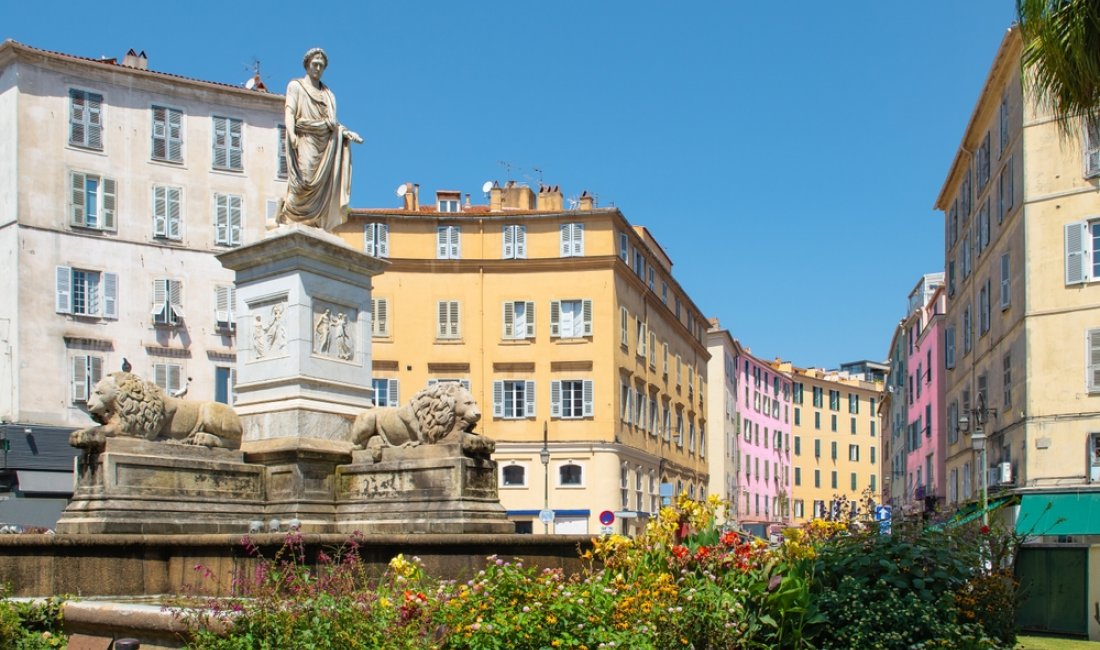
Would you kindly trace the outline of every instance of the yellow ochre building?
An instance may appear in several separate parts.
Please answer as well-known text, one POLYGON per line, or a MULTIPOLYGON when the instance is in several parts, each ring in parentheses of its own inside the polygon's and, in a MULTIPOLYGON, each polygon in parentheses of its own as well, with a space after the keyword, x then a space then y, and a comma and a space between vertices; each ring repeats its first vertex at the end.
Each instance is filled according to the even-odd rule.
POLYGON ((646 228, 631 225, 617 208, 599 208, 585 192, 567 210, 559 188, 542 186, 537 193, 525 185, 511 182, 489 188, 489 205, 473 205, 458 192, 438 191, 433 204, 420 205, 418 185, 402 185, 403 205, 395 209, 356 209, 338 233, 347 243, 391 262, 373 289, 373 381, 378 405, 400 405, 430 383, 455 380, 467 386, 483 409, 478 431, 495 440, 501 501, 519 532, 592 534, 608 530, 635 534, 661 505, 663 497, 682 492, 702 498, 707 486, 706 418, 707 319, 671 275, 672 262, 646 228), (609 527, 599 520, 605 510, 615 516, 609 527), (552 522, 539 516, 552 510, 552 522))

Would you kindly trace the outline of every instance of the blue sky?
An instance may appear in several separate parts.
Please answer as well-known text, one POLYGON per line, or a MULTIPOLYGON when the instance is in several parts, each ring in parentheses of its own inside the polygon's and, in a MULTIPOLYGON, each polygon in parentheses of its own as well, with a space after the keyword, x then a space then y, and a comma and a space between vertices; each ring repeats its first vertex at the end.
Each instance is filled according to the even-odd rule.
POLYGON ((117 3, 75 15, 69 2, 42 0, 5 6, 0 37, 82 56, 122 56, 128 48, 147 51, 151 69, 227 83, 244 83, 258 58, 265 83, 277 93, 302 72, 301 56, 308 47, 322 46, 331 58, 325 78, 339 98, 339 119, 366 139, 355 151, 353 206, 397 206, 394 188, 404 181, 419 182, 424 197, 441 188, 470 192, 477 203, 484 180, 560 184, 567 198, 587 190, 653 232, 674 261, 673 273, 697 303, 762 358, 782 357, 802 366, 834 367, 847 360, 885 358, 894 327, 920 274, 943 270, 942 215, 931 209, 1004 32, 1014 19, 1014 0, 959 0, 812 2, 524 1, 404 2, 257 3, 208 2, 117 3))

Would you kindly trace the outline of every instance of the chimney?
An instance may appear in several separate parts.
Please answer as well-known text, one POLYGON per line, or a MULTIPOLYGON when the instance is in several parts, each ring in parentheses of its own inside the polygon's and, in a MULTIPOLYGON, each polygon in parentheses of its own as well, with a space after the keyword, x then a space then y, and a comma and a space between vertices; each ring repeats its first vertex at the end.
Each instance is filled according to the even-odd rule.
POLYGON ((490 212, 500 212, 503 208, 503 191, 497 182, 494 182, 489 192, 490 208, 490 212))
POLYGON ((404 201, 404 209, 407 211, 419 212, 419 201, 418 199, 419 185, 410 182, 405 184, 406 193, 403 195, 404 201))
POLYGON ((502 206, 504 209, 525 210, 531 210, 535 208, 535 194, 529 187, 513 180, 507 182, 503 190, 503 202, 502 206))
POLYGON ((147 70, 148 66, 148 58, 143 50, 139 53, 137 53, 131 47, 124 57, 121 65, 142 70, 147 70))
POLYGON ((562 211, 563 207, 563 198, 559 186, 540 185, 539 193, 537 197, 537 211, 562 211))
POLYGON ((578 205, 579 210, 587 211, 592 210, 595 206, 594 197, 585 190, 581 194, 579 198, 578 205))

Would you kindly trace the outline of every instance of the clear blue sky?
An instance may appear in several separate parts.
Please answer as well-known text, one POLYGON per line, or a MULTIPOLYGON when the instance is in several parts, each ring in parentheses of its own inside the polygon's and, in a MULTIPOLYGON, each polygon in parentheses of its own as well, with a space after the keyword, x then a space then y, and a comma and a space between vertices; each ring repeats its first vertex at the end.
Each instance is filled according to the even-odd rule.
POLYGON ((301 56, 311 46, 325 47, 331 62, 325 78, 339 97, 339 119, 366 139, 355 151, 354 207, 397 206, 394 188, 403 181, 419 182, 426 197, 438 189, 457 189, 479 198, 485 180, 526 180, 560 185, 568 198, 586 189, 653 232, 674 261, 674 274, 707 316, 715 316, 758 356, 787 358, 798 365, 834 367, 847 360, 885 358, 894 325, 904 314, 907 293, 923 273, 943 270, 942 215, 931 209, 1000 41, 1014 18, 1014 0, 960 0, 811 2, 525 1, 351 2, 265 3, 209 2, 107 3, 76 12, 68 1, 7 2, 0 37, 87 57, 122 56, 128 48, 147 51, 152 69, 221 82, 244 83, 256 58, 268 88, 281 93, 289 79, 302 75, 301 56))

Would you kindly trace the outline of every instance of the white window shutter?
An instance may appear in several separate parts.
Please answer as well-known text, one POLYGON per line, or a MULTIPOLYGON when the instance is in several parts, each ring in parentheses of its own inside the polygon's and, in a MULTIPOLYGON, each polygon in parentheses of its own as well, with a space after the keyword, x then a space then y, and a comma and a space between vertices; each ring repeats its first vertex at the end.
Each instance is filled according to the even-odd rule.
POLYGON ((557 380, 553 380, 551 383, 551 395, 550 399, 551 409, 551 418, 560 418, 562 413, 561 394, 561 381, 557 380))
POLYGON ((446 259, 448 256, 448 227, 441 226, 437 228, 437 259, 446 259))
POLYGON ((563 257, 569 256, 571 248, 571 242, 570 237, 571 233, 570 224, 560 224, 560 256, 563 257))
POLYGON ((223 285, 215 286, 215 319, 217 323, 225 323, 229 321, 229 287, 223 285))
POLYGON ((228 195, 216 195, 215 200, 216 205, 215 214, 215 225, 216 243, 224 245, 228 244, 229 228, 229 199, 228 195))
POLYGON ((620 307, 620 323, 621 345, 628 347, 628 332, 629 316, 626 307, 620 307))
POLYGON ((510 301, 505 301, 503 304, 503 338, 510 339, 515 336, 514 311, 514 303, 510 301))
POLYGON ((242 169, 242 123, 240 120, 230 119, 229 121, 229 167, 233 169, 242 169))
POLYGON ((1088 222, 1081 221, 1064 225, 1065 241, 1065 281, 1067 285, 1083 283, 1089 281, 1089 253, 1088 222))
POLYGON ((182 161, 182 111, 167 109, 168 123, 168 129, 167 133, 168 141, 168 158, 173 161, 182 161))
POLYGON ((167 387, 167 364, 154 364, 153 380, 155 384, 161 387, 167 387))
POLYGON ((445 338, 447 334, 448 314, 449 310, 448 305, 449 303, 445 301, 439 301, 437 304, 437 338, 445 338))
POLYGON ((226 167, 228 160, 227 152, 228 139, 226 118, 218 117, 212 117, 213 125, 212 133, 213 143, 213 165, 216 167, 226 167))
POLYGON ((592 302, 590 299, 582 300, 583 322, 583 332, 584 336, 593 336, 592 308, 592 302))
POLYGON ((527 301, 525 305, 525 316, 526 326, 525 337, 534 339, 535 333, 535 303, 532 301, 527 301))
POLYGON ((168 232, 167 215, 167 188, 162 186, 155 186, 153 189, 153 208, 154 236, 161 237, 166 237, 168 232))
POLYGON ((55 285, 56 289, 55 310, 59 313, 71 313, 72 309, 72 275, 70 267, 58 266, 55 272, 55 285))
POLYGON ((535 405, 535 381, 525 381, 525 409, 524 416, 527 418, 532 418, 536 416, 535 405))
POLYGON ((151 313, 155 318, 159 317, 166 319, 168 315, 166 312, 167 304, 166 306, 168 292, 167 285, 168 281, 164 279, 155 279, 153 287, 153 295, 151 313))
POLYGON ((103 274, 103 295, 104 299, 103 308, 103 316, 108 319, 118 319, 118 277, 116 273, 107 272, 103 274))
POLYGON ((1100 329, 1088 330, 1088 345, 1089 349, 1088 366, 1088 392, 1100 391, 1100 329))
POLYGON ((594 384, 593 380, 584 380, 582 388, 583 393, 582 397, 583 401, 583 416, 588 417, 593 417, 594 413, 594 384))
POLYGON ((97 149, 102 149, 101 120, 101 106, 102 96, 90 93, 87 96, 88 126, 88 146, 97 149))
POLYGON ((502 251, 502 258, 507 259, 515 258, 515 231, 516 227, 511 225, 505 225, 502 232, 503 236, 502 251))
POLYGON ((233 195, 229 199, 230 203, 229 208, 229 244, 235 246, 241 244, 242 210, 242 197, 233 195))
POLYGON ((83 355, 78 355, 73 357, 72 361, 71 374, 72 402, 82 402, 86 401, 88 396, 87 385, 87 357, 83 355))
POLYGON ((458 338, 460 333, 459 322, 459 301, 452 301, 449 303, 450 307, 449 328, 449 335, 453 338, 458 338))
POLYGON ((98 356, 89 356, 88 375, 87 387, 93 387, 102 379, 103 373, 103 358, 98 356))
POLYGON ((494 417, 501 418, 504 414, 503 381, 493 381, 493 413, 494 417))
POLYGON ((168 300, 171 310, 176 318, 181 319, 185 316, 182 309, 182 282, 177 280, 167 280, 168 300))
POLYGON ((1001 257, 1000 300, 1000 305, 1002 309, 1007 308, 1010 304, 1010 258, 1009 253, 1004 253, 1001 257))
POLYGON ((167 364, 167 389, 171 392, 178 391, 182 385, 181 379, 181 366, 174 364, 167 364))
POLYGON ((370 223, 364 224, 364 251, 366 255, 376 256, 376 224, 370 223))
POLYGON ((377 224, 376 253, 377 257, 389 257, 388 234, 388 224, 379 223, 377 224))
POLYGON ((373 319, 372 328, 374 336, 384 336, 388 335, 388 300, 383 298, 376 298, 372 300, 373 308, 373 319))
POLYGON ((521 259, 526 259, 526 225, 517 225, 515 228, 515 257, 521 259))
POLYGON ((114 179, 104 178, 102 181, 102 192, 101 196, 102 204, 102 228, 109 230, 116 230, 116 183, 114 179))
POLYGON ((580 223, 572 224, 572 254, 575 256, 584 256, 584 224, 580 223))
POLYGON ((550 337, 555 338, 561 336, 561 302, 556 300, 550 302, 550 337))
POLYGON ((461 259, 460 248, 460 237, 461 231, 459 226, 451 226, 449 229, 449 243, 450 259, 461 259))
POLYGON ((84 122, 86 112, 84 94, 82 91, 70 90, 70 143, 80 145, 84 145, 86 141, 86 132, 84 122))
POLYGON ((72 202, 71 209, 71 224, 80 226, 85 224, 85 215, 86 211, 85 198, 85 188, 86 178, 85 174, 78 172, 71 172, 70 177, 70 182, 72 202))
POLYGON ((389 387, 388 385, 387 405, 391 407, 396 407, 400 406, 399 389, 399 379, 394 378, 388 380, 389 387))

